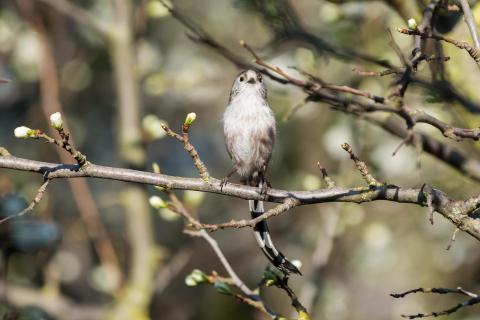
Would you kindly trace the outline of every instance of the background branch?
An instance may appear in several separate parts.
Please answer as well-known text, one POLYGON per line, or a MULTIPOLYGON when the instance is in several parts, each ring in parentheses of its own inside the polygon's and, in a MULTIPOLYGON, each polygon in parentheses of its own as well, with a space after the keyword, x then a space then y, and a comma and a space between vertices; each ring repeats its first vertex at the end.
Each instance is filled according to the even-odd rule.
POLYGON ((443 288, 421 288, 409 290, 403 293, 397 294, 391 294, 392 297, 397 298, 403 298, 409 294, 420 293, 430 293, 443 295, 446 294, 458 294, 466 296, 470 298, 448 309, 440 311, 435 311, 427 313, 422 313, 407 315, 402 315, 402 317, 410 319, 426 318, 431 317, 436 317, 448 315, 454 313, 460 309, 466 307, 475 305, 480 303, 480 298, 477 294, 467 291, 460 287, 455 288, 457 289, 443 288))

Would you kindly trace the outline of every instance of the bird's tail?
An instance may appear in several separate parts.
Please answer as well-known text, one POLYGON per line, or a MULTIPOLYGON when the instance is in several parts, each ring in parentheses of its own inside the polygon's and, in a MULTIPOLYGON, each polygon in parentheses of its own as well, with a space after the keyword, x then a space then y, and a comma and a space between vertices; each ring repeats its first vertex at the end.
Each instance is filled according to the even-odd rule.
MULTIPOLYGON (((254 226, 254 234, 257 242, 263 252, 270 261, 274 266, 282 271, 287 275, 291 273, 301 274, 298 268, 285 257, 274 245, 271 238, 266 220, 262 220, 254 226)), ((263 201, 253 200, 249 200, 249 205, 252 218, 256 218, 264 213, 263 201)))

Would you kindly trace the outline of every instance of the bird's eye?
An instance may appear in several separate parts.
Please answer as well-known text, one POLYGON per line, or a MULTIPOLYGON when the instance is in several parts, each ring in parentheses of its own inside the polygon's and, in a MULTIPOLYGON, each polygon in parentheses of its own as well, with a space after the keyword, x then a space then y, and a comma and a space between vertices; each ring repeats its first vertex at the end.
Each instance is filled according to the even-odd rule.
POLYGON ((239 79, 240 82, 243 82, 245 79, 244 75, 243 77, 242 75, 239 79))
POLYGON ((263 80, 261 75, 260 74, 257 76, 257 80, 260 82, 262 82, 262 80, 263 80))

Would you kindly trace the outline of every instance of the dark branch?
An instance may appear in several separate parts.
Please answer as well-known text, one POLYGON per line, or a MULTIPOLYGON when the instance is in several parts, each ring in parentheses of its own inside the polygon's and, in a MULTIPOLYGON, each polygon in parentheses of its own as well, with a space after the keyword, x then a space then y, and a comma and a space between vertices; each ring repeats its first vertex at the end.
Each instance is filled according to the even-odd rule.
POLYGON ((391 294, 392 297, 397 298, 403 298, 410 294, 421 293, 446 294, 457 294, 469 297, 470 299, 464 301, 448 309, 441 311, 435 311, 427 313, 420 313, 408 315, 402 315, 402 317, 410 319, 424 318, 431 317, 436 317, 448 315, 453 313, 464 307, 475 305, 480 303, 480 298, 477 294, 467 291, 460 287, 455 288, 457 289, 443 288, 420 288, 409 290, 403 293, 397 294, 391 294))

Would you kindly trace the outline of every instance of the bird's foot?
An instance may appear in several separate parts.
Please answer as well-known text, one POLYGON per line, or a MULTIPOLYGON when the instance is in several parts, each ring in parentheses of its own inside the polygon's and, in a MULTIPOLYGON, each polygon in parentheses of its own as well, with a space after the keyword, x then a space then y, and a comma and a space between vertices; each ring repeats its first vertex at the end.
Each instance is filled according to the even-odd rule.
POLYGON ((260 191, 261 196, 262 195, 266 195, 268 193, 268 189, 271 188, 271 184, 266 180, 265 179, 264 183, 262 183, 260 191))
POLYGON ((228 176, 225 176, 225 177, 221 179, 220 186, 220 191, 223 191, 224 185, 225 187, 228 182, 228 176))

